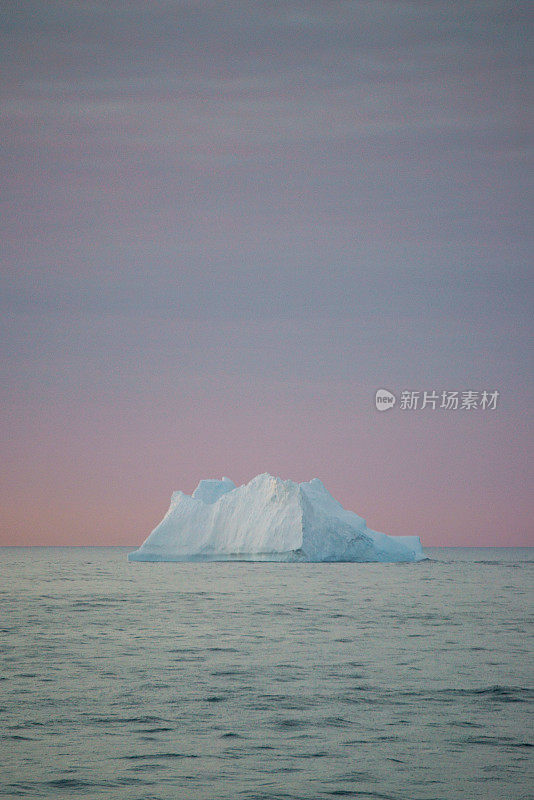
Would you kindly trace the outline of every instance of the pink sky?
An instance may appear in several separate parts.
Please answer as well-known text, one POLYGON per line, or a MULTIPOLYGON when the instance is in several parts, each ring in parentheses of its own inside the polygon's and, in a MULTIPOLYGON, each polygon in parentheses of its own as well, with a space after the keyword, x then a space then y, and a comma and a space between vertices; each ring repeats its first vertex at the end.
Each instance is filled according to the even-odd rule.
POLYGON ((454 412, 393 410, 381 414, 371 407, 373 398, 352 385, 279 386, 275 396, 264 397, 262 387, 219 385, 216 397, 199 390, 195 396, 106 401, 93 398, 75 403, 60 402, 29 410, 23 402, 11 411, 13 438, 3 486, 1 544, 138 545, 166 512, 172 489, 193 490, 199 478, 230 476, 239 485, 263 470, 299 481, 319 476, 337 500, 366 518, 370 527, 395 535, 417 534, 426 546, 469 545, 522 546, 533 544, 528 489, 528 461, 526 420, 516 421, 505 406, 495 411, 454 412))
POLYGON ((78 3, 8 3, 0 36, 2 183, 0 302, 2 480, 0 486, 0 544, 139 544, 161 518, 175 489, 192 490, 201 478, 227 475, 240 484, 265 471, 299 481, 320 477, 335 497, 387 534, 418 534, 426 545, 534 545, 532 518, 532 201, 532 136, 529 109, 532 11, 524 4, 449 2, 446 15, 437 3, 245 3, 78 3), (499 390, 501 397, 496 411, 375 411, 374 392, 382 386, 391 390, 499 390))

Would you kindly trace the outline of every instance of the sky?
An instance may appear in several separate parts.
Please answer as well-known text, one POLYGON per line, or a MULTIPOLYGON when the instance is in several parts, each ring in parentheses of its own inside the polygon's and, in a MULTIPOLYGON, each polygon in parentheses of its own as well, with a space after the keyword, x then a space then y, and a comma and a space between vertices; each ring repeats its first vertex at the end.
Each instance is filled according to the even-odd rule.
POLYGON ((229 476, 240 485, 263 471, 300 481, 319 477, 342 504, 366 518, 370 527, 395 535, 419 535, 426 546, 534 546, 532 443, 532 67, 534 12, 531 2, 492 0, 227 0, 46 0, 4 0, 0 7, 1 153, 0 243, 1 423, 0 545, 138 545, 163 517, 173 490, 192 491, 201 478, 229 476), (499 391, 495 409, 401 408, 402 391, 499 391), (380 387, 398 397, 394 409, 378 412, 373 398, 380 387))

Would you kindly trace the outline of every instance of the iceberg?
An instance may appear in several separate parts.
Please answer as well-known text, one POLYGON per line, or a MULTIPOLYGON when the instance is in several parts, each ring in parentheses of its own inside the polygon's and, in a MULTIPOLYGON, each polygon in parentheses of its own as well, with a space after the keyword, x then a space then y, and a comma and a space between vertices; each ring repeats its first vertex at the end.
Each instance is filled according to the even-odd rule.
POLYGON ((201 480, 191 497, 179 490, 173 493, 167 514, 139 548, 127 556, 130 561, 231 561, 334 562, 413 562, 425 559, 419 536, 391 536, 368 529, 364 519, 342 507, 327 490, 319 479, 298 483, 262 473, 246 484, 238 487, 227 477, 217 480, 201 480))

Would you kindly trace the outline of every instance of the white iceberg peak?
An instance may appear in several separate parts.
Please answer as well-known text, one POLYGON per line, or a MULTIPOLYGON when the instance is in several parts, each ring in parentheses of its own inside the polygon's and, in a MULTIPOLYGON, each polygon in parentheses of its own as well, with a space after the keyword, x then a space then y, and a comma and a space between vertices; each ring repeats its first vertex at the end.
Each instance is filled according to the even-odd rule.
POLYGON ((192 497, 201 501, 207 504, 211 504, 217 501, 220 497, 236 488, 234 483, 228 477, 224 477, 220 480, 212 479, 207 479, 201 480, 192 495, 192 497))
POLYGON ((345 509, 330 494, 318 478, 300 484, 264 473, 255 477, 247 484, 237 487, 229 478, 201 480, 191 496, 179 491, 173 493, 170 507, 164 518, 140 547, 127 557, 132 561, 250 560, 281 561, 379 561, 383 562, 416 561, 425 558, 418 536, 392 537, 368 529, 364 519, 345 509))

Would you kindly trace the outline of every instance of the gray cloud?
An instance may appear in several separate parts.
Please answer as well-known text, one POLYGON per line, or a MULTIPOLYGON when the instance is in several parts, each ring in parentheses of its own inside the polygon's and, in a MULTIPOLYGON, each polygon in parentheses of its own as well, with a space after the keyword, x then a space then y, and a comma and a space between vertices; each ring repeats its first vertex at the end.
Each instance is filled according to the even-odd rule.
MULTIPOLYGON (((48 316, 48 336, 68 312, 124 316, 133 327, 139 318, 242 320, 321 319, 325 331, 332 330, 337 319, 370 321, 395 312, 415 342, 433 323, 442 327, 445 346, 454 349, 445 332, 450 320, 461 318, 465 337, 481 328, 497 331, 484 355, 514 350, 510 318, 525 326, 528 312, 531 191, 527 174, 532 148, 527 99, 531 85, 532 12, 530 3, 484 2, 72 2, 15 2, 3 4, 3 133, 6 197, 2 214, 4 263, 3 302, 16 332, 29 311, 48 316)), ((372 358, 362 325, 353 325, 354 345, 372 358)), ((7 344, 16 350, 17 334, 7 344)))

